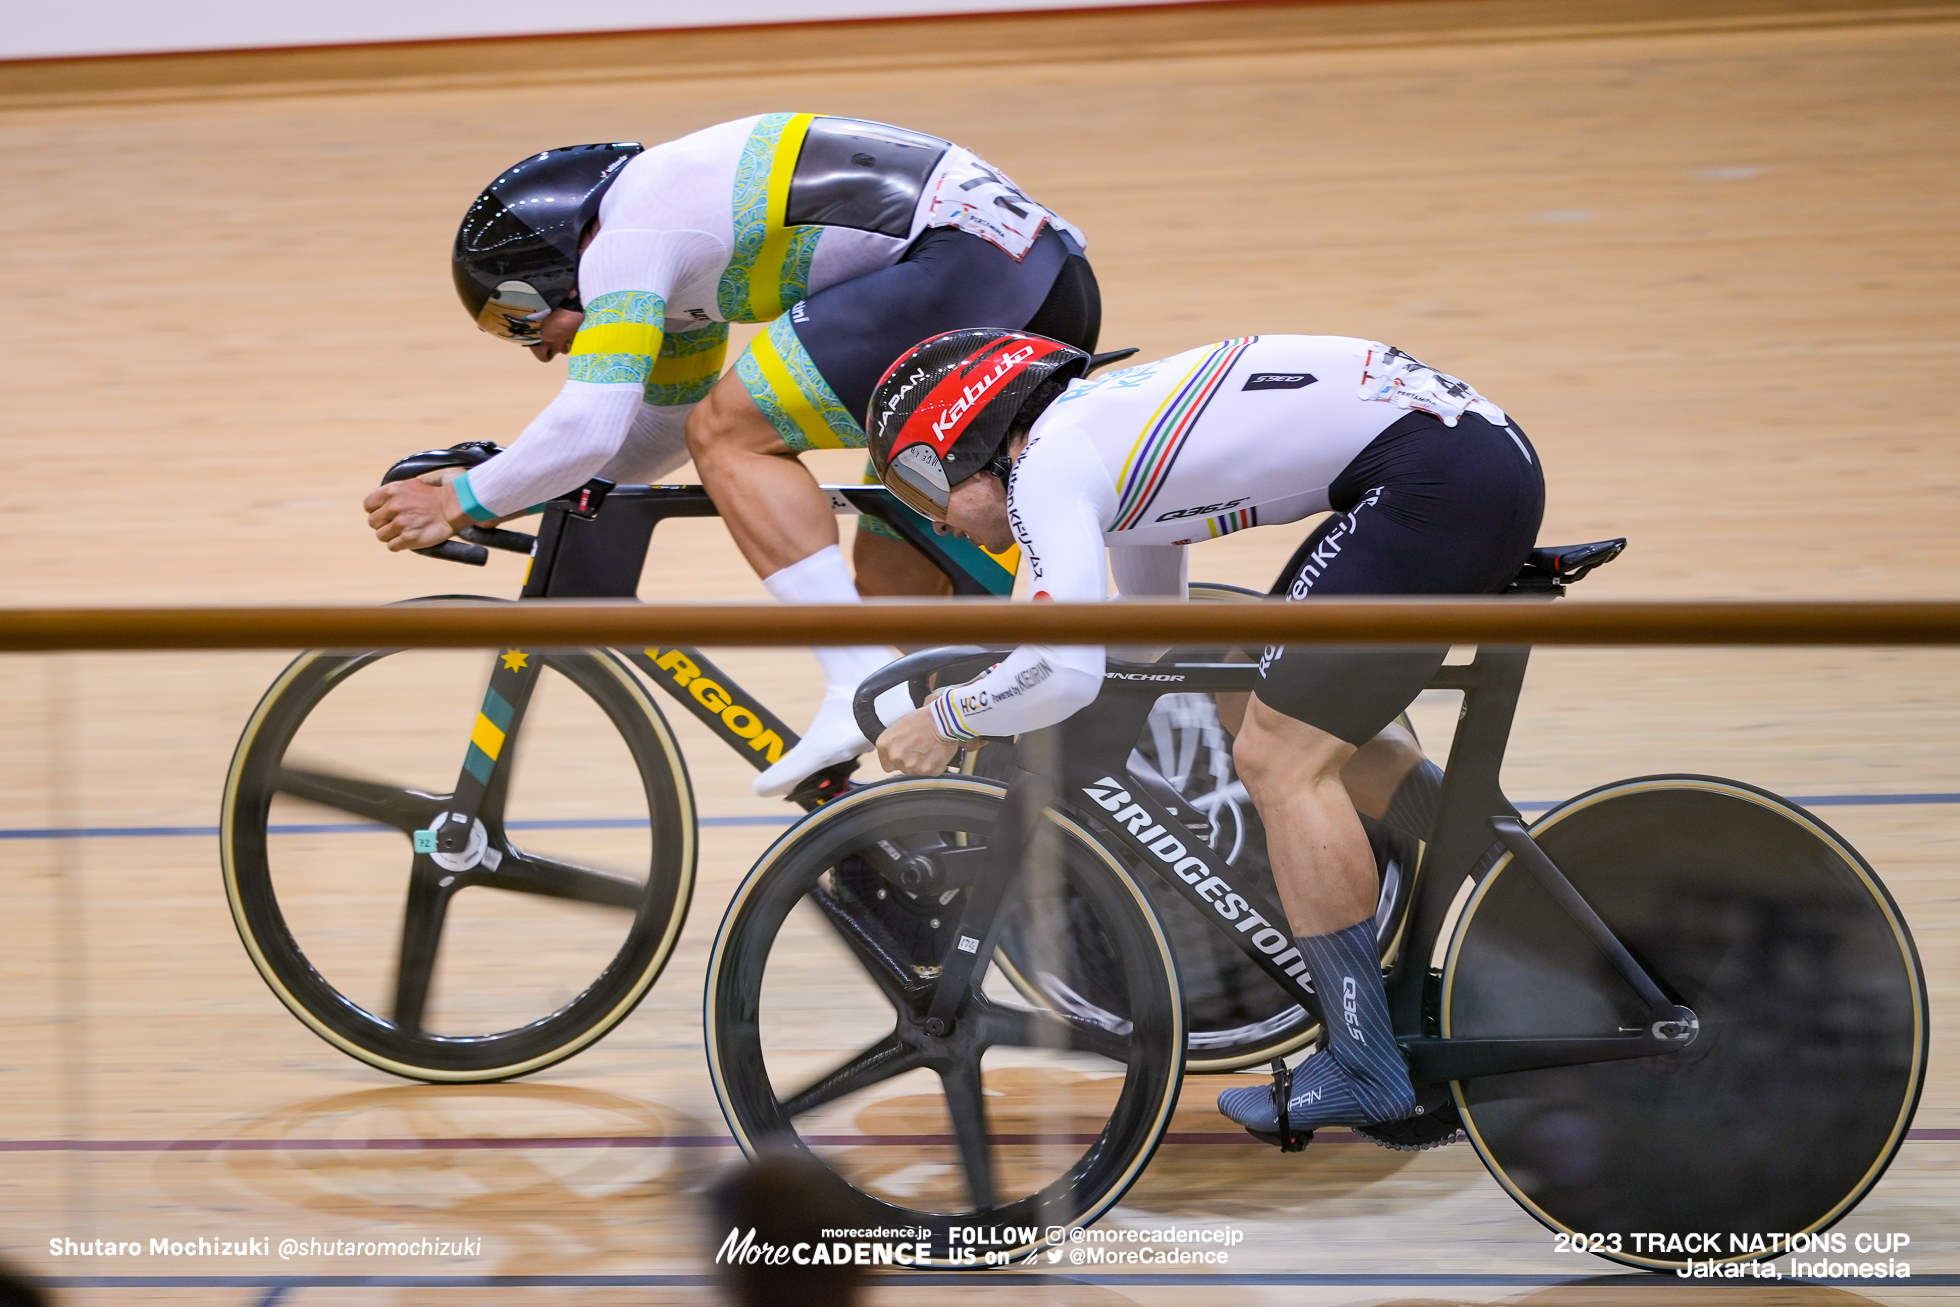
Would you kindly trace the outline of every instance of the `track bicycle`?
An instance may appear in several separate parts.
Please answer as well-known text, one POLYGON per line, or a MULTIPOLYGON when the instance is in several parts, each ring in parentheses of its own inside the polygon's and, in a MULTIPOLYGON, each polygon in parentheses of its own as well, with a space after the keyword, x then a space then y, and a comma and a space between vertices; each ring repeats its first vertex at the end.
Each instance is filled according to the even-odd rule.
MULTIPOLYGON (((439 1082, 493 1081, 540 1070, 588 1046, 627 1017, 661 972, 681 931, 693 886, 698 822, 685 759, 647 684, 658 687, 758 771, 797 744, 797 733, 698 648, 633 649, 500 649, 484 672, 482 653, 367 649, 305 651, 281 672, 246 723, 225 784, 220 843, 227 895, 242 942, 271 990, 306 1025, 343 1052, 394 1074, 439 1082)), ((635 596, 656 525, 669 519, 717 515, 701 486, 620 485, 599 479, 543 507, 537 534, 479 526, 421 554, 481 566, 492 548, 530 556, 521 600, 635 596)), ((967 541, 936 536, 880 486, 827 486, 834 511, 872 514, 904 533, 951 578, 956 594, 1006 594, 1014 570, 967 541)), ((411 456, 388 470, 387 481, 487 460, 497 447, 477 443, 411 456)), ((805 811, 849 788, 854 761, 815 774, 788 798, 805 811)))
MULTIPOLYGON (((1820 1231, 1845 1215, 1875 1183, 1904 1139, 1925 1077, 1928 1015, 1923 973, 1906 924, 1876 873, 1848 843, 1799 806, 1743 781, 1661 774, 1595 786, 1526 825, 1498 781, 1530 650, 1487 646, 1430 681, 1464 696, 1437 815, 1408 892, 1385 898, 1384 975, 1397 1038, 1418 1091, 1415 1117, 1358 1130, 1389 1148, 1431 1148, 1466 1135, 1500 1186, 1539 1221, 1608 1259, 1657 1270, 1682 1266, 1687 1256, 1651 1251, 1645 1236, 1716 1232, 1743 1236, 1726 1261, 1769 1256, 1750 1236, 1820 1231)), ((1004 774, 905 778, 865 787, 826 805, 776 841, 732 898, 710 957, 706 1012, 711 1072, 728 1123, 745 1150, 797 1144, 823 1156, 856 1225, 925 1228, 939 1265, 967 1265, 982 1229, 1000 1260, 1020 1260, 1108 1211, 1143 1170, 1166 1131, 1181 1087, 1188 1042, 1179 960, 1156 904, 1175 897, 1268 982, 1306 1007, 1311 983, 1274 896, 1232 864, 1132 747, 1160 694, 1246 692, 1257 668, 1174 651, 1159 663, 1110 662, 1102 697, 1062 725, 978 750, 1012 749, 1004 774), (890 906, 901 879, 945 897, 932 931, 890 906)), ((1003 653, 953 648, 904 657, 861 686, 856 707, 868 731, 877 694, 908 679, 970 677, 1003 653)), ((1515 588, 1554 593, 1620 550, 1618 541, 1535 553, 1515 588)), ((1295 1152, 1312 1137, 1291 1131, 1277 1142, 1295 1152)))
MULTIPOLYGON (((400 1076, 440 1082, 494 1081, 537 1071, 588 1047, 627 1017, 661 972, 678 938, 692 892, 698 821, 685 760, 649 682, 758 771, 797 743, 797 733, 698 648, 503 649, 488 661, 469 651, 363 649, 302 652, 273 682, 243 729, 224 789, 220 848, 229 905, 250 959, 273 992, 308 1028, 348 1055, 400 1076)), ((659 522, 717 514, 700 486, 618 486, 598 480, 543 508, 537 534, 478 527, 423 553, 480 566, 493 548, 530 556, 522 600, 634 596, 659 522)), ((1193 1070, 1231 1070, 1302 1047, 1314 1028, 1297 1004, 1213 946, 1203 925, 1169 902, 1163 913, 1193 950, 1185 975, 1206 991, 1187 1002, 1193 1070)), ((1169 787, 1189 793, 1224 855, 1270 885, 1257 820, 1236 781, 1209 697, 1168 699, 1140 734, 1138 765, 1161 763, 1169 787)), ((871 514, 899 531, 944 571, 958 595, 1006 595, 1013 585, 1013 561, 936 531, 879 485, 826 487, 835 512, 871 514)), ((419 454, 390 468, 386 480, 484 461, 496 446, 473 444, 419 454)), ((850 790, 851 762, 816 774, 788 798, 806 812, 850 790)), ((900 885, 890 906, 929 933, 944 914, 938 891, 900 885)), ((1415 844, 1377 830, 1385 884, 1405 884, 1415 844)), ((1198 584, 1195 599, 1244 600, 1248 592, 1198 584)))

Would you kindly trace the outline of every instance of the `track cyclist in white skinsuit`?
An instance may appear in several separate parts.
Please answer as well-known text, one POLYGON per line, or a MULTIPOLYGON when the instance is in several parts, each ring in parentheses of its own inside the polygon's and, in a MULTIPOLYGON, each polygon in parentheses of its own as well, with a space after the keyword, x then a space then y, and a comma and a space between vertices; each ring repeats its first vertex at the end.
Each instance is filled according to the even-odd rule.
MULTIPOLYGON (((1184 597, 1187 545, 1253 526, 1286 523, 1333 509, 1296 553, 1274 590, 1297 600, 1318 594, 1476 594, 1502 590, 1528 556, 1543 512, 1544 483, 1536 455, 1515 422, 1468 385, 1376 342, 1333 336, 1254 336, 1222 342, 1086 381, 1082 352, 1023 332, 969 329, 926 341, 900 361, 875 391, 868 419, 873 460, 887 484, 916 508, 990 548, 1018 541, 1034 599, 1102 601, 1112 574, 1122 597, 1184 597)), ((1318 995, 1328 1045, 1297 1072, 1287 1114, 1294 1130, 1405 1119, 1414 1109, 1413 1091, 1390 1025, 1373 930, 1378 874, 1342 771, 1424 688, 1446 649, 1269 647, 1235 744, 1234 762, 1265 823, 1275 881, 1318 995)), ((885 730, 877 745, 888 768, 927 776, 944 770, 961 740, 1015 734, 1062 721, 1098 695, 1104 667, 1103 648, 1023 646, 973 682, 947 689, 885 730)), ((1220 1095, 1220 1111, 1258 1134, 1279 1129, 1270 1091, 1250 1086, 1220 1095)))
MULTIPOLYGON (((471 523, 494 523, 600 476, 616 481, 657 481, 691 457, 738 545, 776 599, 792 602, 855 602, 861 594, 939 593, 947 582, 919 553, 874 522, 857 536, 858 583, 841 555, 831 505, 795 456, 806 449, 862 447, 858 417, 889 364, 920 338, 958 326, 1027 327, 1093 350, 1101 304, 1080 231, 1028 197, 975 154, 945 140, 881 123, 775 112, 724 123, 646 150, 631 141, 546 151, 506 170, 471 205, 452 257, 459 295, 482 330, 529 347, 542 360, 569 354, 567 384, 508 451, 460 475, 450 471, 379 487, 366 500, 371 525, 392 550, 432 546, 471 523), (723 377, 729 322, 771 324, 723 377)), ((889 655, 881 648, 819 648, 827 697, 802 742, 756 779, 757 793, 778 794, 869 747, 849 713, 849 692, 889 655)))

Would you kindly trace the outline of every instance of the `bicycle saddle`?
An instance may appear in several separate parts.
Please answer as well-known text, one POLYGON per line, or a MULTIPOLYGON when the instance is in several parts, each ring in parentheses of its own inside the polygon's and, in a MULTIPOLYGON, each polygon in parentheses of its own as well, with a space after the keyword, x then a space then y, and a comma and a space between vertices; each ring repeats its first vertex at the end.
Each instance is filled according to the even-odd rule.
POLYGON ((1539 547, 1532 550, 1507 589, 1513 592, 1557 592, 1587 575, 1592 570, 1613 560, 1624 550, 1627 542, 1624 537, 1568 546, 1539 547))
POLYGON ((383 484, 409 479, 440 469, 452 467, 475 467, 502 452, 502 447, 490 441, 462 442, 447 448, 422 451, 400 460, 391 466, 381 479, 383 484))
POLYGON ((1086 375, 1108 365, 1130 357, 1139 352, 1138 347, 1128 347, 1102 353, 1091 355, 1088 367, 1085 371, 1086 375))

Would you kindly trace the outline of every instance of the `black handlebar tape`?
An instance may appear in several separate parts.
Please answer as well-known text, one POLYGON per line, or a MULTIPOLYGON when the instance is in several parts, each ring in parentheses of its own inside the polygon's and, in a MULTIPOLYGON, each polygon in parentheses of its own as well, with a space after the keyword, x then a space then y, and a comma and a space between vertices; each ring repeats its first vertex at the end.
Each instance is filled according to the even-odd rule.
POLYGON ((888 664, 861 682, 853 698, 854 718, 867 739, 875 741, 886 727, 876 712, 876 700, 890 688, 909 681, 915 682, 913 694, 915 704, 923 701, 921 690, 927 677, 955 664, 976 659, 996 660, 1006 654, 1002 651, 990 651, 977 646, 954 646, 922 650, 900 658, 888 664))
POLYGON ((469 526, 458 532, 462 539, 472 544, 499 550, 528 555, 533 552, 536 538, 533 534, 482 526, 469 526))
POLYGON ((383 484, 409 479, 434 471, 452 467, 472 468, 481 464, 502 451, 493 441, 466 442, 443 449, 422 451, 398 461, 385 472, 382 478, 383 484))
POLYGON ((486 566, 489 551, 481 545, 468 544, 455 540, 449 540, 437 546, 412 550, 417 554, 473 566, 486 566))

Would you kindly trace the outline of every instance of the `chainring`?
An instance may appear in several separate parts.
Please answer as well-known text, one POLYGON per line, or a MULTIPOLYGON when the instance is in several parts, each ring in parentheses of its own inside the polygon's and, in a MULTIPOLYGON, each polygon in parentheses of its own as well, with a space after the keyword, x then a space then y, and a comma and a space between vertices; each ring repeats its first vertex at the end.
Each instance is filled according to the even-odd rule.
POLYGON ((1466 1137, 1457 1105, 1452 1098, 1428 1113, 1402 1120, 1355 1126, 1356 1132, 1380 1146, 1391 1150, 1411 1152, 1424 1151, 1444 1146, 1466 1137))

